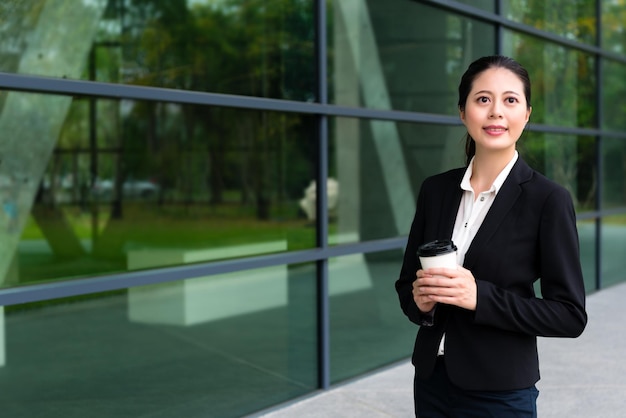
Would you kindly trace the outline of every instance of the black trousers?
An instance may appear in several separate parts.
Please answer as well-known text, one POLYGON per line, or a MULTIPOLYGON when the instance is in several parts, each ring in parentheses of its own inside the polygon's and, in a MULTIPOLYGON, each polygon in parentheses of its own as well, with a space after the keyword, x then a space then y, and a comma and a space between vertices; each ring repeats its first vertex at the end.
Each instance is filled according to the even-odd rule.
POLYGON ((537 418, 536 401, 539 393, 535 386, 523 389, 502 391, 470 391, 459 388, 451 383, 448 377, 443 356, 438 358, 434 372, 429 379, 424 380, 414 377, 414 396, 416 417, 425 418, 537 418))

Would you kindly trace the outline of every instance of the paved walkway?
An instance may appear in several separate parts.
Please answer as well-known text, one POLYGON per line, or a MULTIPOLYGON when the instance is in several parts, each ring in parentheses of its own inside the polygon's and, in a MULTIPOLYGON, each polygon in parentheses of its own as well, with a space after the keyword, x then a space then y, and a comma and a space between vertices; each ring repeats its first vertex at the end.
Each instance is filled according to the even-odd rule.
MULTIPOLYGON (((588 296, 587 303, 589 322, 583 335, 576 339, 540 338, 539 343, 540 366, 542 378, 537 385, 540 392, 538 407, 540 418, 626 418, 626 282, 606 289, 588 296)), ((412 417, 412 367, 407 360, 378 372, 341 385, 299 401, 285 405, 255 416, 266 418, 347 418, 352 417, 367 418, 412 417)))

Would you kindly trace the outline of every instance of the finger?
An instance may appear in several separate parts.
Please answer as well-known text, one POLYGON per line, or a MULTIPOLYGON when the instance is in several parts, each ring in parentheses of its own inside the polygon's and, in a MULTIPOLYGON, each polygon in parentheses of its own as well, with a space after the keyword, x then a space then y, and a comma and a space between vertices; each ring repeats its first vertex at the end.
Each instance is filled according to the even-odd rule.
POLYGON ((459 274, 459 270, 456 268, 452 268, 439 267, 435 268, 431 268, 427 270, 426 271, 427 274, 434 276, 440 276, 453 277, 459 274))
POLYGON ((450 277, 444 276, 429 276, 418 279, 413 284, 419 287, 448 287, 452 285, 450 277))
POLYGON ((416 277, 418 278, 427 277, 431 277, 432 275, 425 271, 420 269, 416 273, 416 277))

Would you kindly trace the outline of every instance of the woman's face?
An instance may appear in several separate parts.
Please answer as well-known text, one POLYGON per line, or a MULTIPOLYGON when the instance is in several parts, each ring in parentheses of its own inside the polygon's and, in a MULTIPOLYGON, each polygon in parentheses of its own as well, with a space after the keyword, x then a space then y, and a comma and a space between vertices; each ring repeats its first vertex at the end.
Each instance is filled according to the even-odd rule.
POLYGON ((513 152, 517 141, 521 135, 532 111, 527 107, 527 103, 524 93, 524 85, 517 75, 505 68, 489 68, 478 76, 474 81, 465 105, 465 109, 460 111, 460 116, 469 133, 476 143, 476 154, 498 151, 513 152))

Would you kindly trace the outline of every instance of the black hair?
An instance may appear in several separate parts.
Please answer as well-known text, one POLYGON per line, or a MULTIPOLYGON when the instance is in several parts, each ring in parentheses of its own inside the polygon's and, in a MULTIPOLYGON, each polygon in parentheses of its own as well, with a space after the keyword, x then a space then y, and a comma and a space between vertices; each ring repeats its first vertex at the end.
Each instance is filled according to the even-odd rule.
MULTIPOLYGON (((523 66, 513 59, 505 56, 497 55, 481 57, 471 63, 461 78, 458 90, 459 95, 458 102, 459 111, 464 111, 468 96, 472 88, 474 80, 482 73, 491 68, 502 68, 507 69, 514 73, 520 80, 523 84, 524 90, 528 110, 531 108, 531 85, 530 78, 527 71, 523 66)), ((469 164, 476 151, 476 145, 474 139, 467 133, 465 142, 466 164, 469 164)))

